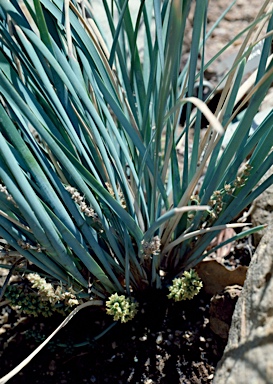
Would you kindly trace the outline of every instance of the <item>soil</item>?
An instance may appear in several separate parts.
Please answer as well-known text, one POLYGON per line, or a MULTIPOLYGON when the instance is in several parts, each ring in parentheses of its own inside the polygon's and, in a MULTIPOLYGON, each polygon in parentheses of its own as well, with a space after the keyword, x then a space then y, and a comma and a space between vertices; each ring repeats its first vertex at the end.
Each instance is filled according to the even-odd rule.
MULTIPOLYGON (((110 317, 97 310, 83 309, 56 337, 53 342, 35 357, 32 362, 9 382, 16 384, 29 382, 36 383, 120 383, 191 383, 210 382, 213 377, 215 365, 221 356, 226 342, 212 333, 209 326, 209 303, 210 297, 203 293, 191 301, 170 305, 166 308, 155 308, 152 299, 143 304, 142 309, 133 321, 123 324, 117 324, 104 336, 97 341, 93 338, 113 323, 110 317)), ((9 371, 37 347, 45 337, 57 327, 62 320, 61 316, 55 316, 49 319, 41 318, 23 318, 9 308, 5 308, 9 313, 9 324, 11 328, 6 329, 6 333, 1 336, 3 343, 4 350, 2 354, 1 375, 9 371)))
MULTIPOLYGON (((135 319, 125 324, 117 324, 97 340, 97 336, 112 325, 111 318, 102 311, 94 308, 85 308, 71 320, 67 326, 58 333, 50 344, 43 349, 22 371, 8 382, 12 384, 31 383, 49 384, 84 383, 143 383, 148 384, 163 383, 211 383, 214 376, 215 368, 223 353, 227 340, 225 336, 220 337, 211 330, 210 317, 210 306, 212 295, 203 291, 192 300, 173 304, 162 295, 162 300, 158 300, 158 291, 156 303, 160 302, 160 306, 155 306, 154 291, 147 295, 135 319)), ((6 374, 32 352, 63 320, 62 315, 55 315, 49 318, 24 316, 3 303, 0 309, 0 354, 1 358, 0 377, 6 374)), ((227 15, 220 26, 212 35, 212 43, 208 45, 207 58, 211 57, 225 44, 250 22, 255 15, 261 3, 260 0, 238 0, 237 4, 227 15)), ((240 247, 233 247, 230 254, 224 256, 223 264, 234 269, 234 259, 237 265, 247 265, 250 259, 249 244, 241 243, 240 247)), ((209 26, 213 24, 225 8, 230 4, 232 0, 211 0, 208 14, 209 26)), ((221 61, 212 69, 211 77, 221 72, 221 61)), ((228 327, 231 320, 232 311, 226 321, 228 327)), ((235 45, 231 48, 235 51, 239 48, 235 45)), ((230 305, 234 309, 236 300, 230 305)))
MULTIPOLYGON (((232 293, 227 295, 227 290, 214 295, 204 281, 204 288, 194 299, 176 303, 166 299, 166 292, 151 291, 145 295, 144 301, 140 303, 139 312, 133 320, 125 324, 111 322, 112 318, 100 309, 88 307, 79 312, 32 361, 9 382, 13 384, 33 383, 46 384, 103 383, 142 383, 149 384, 158 383, 167 384, 172 383, 195 384, 212 382, 216 366, 222 355, 225 347, 232 315, 241 287, 235 286, 229 287, 232 293), (102 335, 110 327, 109 331, 102 335)), ((7 373, 31 353, 63 320, 63 315, 54 315, 50 318, 25 316, 5 305, 2 309, 0 317, 0 338, 2 347, 0 377, 7 373)), ((251 256, 249 238, 233 246, 226 257, 223 252, 221 258, 221 268, 229 267, 229 272, 240 266, 249 264, 251 256)), ((217 269, 216 273, 222 282, 221 270, 217 269)), ((213 264, 218 258, 215 254, 213 264)))

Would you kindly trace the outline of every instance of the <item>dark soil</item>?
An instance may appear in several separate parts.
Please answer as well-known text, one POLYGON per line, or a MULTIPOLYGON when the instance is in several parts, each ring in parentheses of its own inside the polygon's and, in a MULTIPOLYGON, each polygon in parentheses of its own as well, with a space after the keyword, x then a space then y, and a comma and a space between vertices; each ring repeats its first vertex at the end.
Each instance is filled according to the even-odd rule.
MULTIPOLYGON (((210 330, 209 319, 209 312, 210 296, 202 292, 192 300, 178 303, 165 302, 164 298, 159 299, 157 292, 157 304, 154 295, 141 305, 141 309, 134 320, 125 324, 116 324, 112 329, 99 339, 95 341, 95 337, 112 324, 111 317, 97 309, 87 308, 75 316, 65 328, 59 332, 50 344, 43 349, 19 374, 9 381, 11 384, 32 383, 60 384, 71 383, 167 383, 210 383, 213 378, 215 367, 222 355, 226 342, 216 335, 210 330)), ((62 322, 63 317, 58 315, 51 318, 23 318, 16 312, 5 306, 1 311, 7 313, 9 318, 5 334, 1 335, 3 349, 1 359, 0 377, 7 373, 25 358, 62 322)))
MULTIPOLYGON (((28 365, 8 382, 12 384, 35 383, 43 384, 108 383, 122 383, 166 384, 173 383, 194 384, 212 383, 216 366, 222 355, 227 341, 227 334, 221 338, 217 329, 217 318, 225 322, 228 329, 237 299, 230 301, 226 294, 207 294, 205 285, 200 293, 192 299, 176 303, 167 299, 166 292, 154 291, 147 293, 142 301, 138 297, 139 305, 139 312, 133 320, 124 324, 111 322, 113 318, 97 307, 87 307, 74 316, 71 320, 28 365), (214 321, 214 333, 211 329, 211 320, 214 321)), ((0 378, 9 372, 41 344, 65 319, 61 314, 55 314, 50 318, 26 316, 3 304, 0 315, 0 355, 1 359, 0 378)), ((249 250, 250 238, 233 245, 228 257, 223 255, 221 264, 232 270, 240 265, 248 265, 251 257, 249 250)))

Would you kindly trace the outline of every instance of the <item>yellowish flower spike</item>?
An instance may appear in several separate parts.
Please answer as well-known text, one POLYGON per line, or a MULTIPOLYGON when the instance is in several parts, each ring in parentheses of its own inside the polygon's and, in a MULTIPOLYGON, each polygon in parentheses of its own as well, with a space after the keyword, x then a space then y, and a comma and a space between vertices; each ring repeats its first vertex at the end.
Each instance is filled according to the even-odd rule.
POLYGON ((113 316, 114 317, 114 321, 118 321, 119 320, 123 323, 133 319, 137 312, 138 303, 135 302, 128 298, 127 297, 126 299, 124 295, 119 295, 116 293, 110 296, 108 301, 106 303, 106 313, 113 316))
POLYGON ((166 296, 170 299, 174 299, 176 301, 180 301, 188 299, 192 299, 194 296, 198 294, 203 285, 201 280, 196 272, 192 269, 188 271, 185 271, 182 276, 182 277, 174 279, 173 281, 173 285, 168 288, 170 292, 168 296, 166 296))

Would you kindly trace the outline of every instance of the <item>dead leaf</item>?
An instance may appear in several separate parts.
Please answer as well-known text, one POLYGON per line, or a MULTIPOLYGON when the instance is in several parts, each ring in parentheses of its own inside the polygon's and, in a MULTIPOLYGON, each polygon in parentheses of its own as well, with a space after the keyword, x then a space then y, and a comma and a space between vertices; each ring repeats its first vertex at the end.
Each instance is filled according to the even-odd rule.
MULTIPOLYGON (((234 229, 232 228, 226 228, 219 233, 217 237, 217 245, 218 245, 227 240, 228 240, 236 235, 236 233, 234 229)), ((222 247, 218 249, 217 248, 216 255, 217 253, 217 258, 219 261, 223 259, 227 256, 228 256, 230 252, 232 247, 232 243, 228 243, 222 247)))
POLYGON ((243 286, 245 280, 248 267, 244 266, 240 266, 233 270, 229 270, 221 264, 215 260, 211 260, 207 261, 203 261, 196 266, 195 269, 202 281, 205 292, 211 295, 215 295, 216 293, 220 293, 225 287, 230 286, 235 284, 243 286))

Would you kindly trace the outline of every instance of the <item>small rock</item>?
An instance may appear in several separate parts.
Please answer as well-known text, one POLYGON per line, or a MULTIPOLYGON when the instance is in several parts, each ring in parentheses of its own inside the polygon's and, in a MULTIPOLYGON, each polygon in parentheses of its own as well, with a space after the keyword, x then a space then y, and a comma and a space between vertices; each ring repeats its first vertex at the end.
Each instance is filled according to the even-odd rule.
POLYGON ((157 336, 156 341, 156 343, 159 344, 161 344, 163 340, 163 337, 161 333, 157 336))
POLYGON ((224 339, 228 338, 229 329, 231 324, 232 316, 234 311, 235 305, 240 294, 242 289, 242 287, 238 285, 235 285, 226 287, 220 294, 214 295, 211 300, 210 309, 210 327, 214 333, 224 339))
POLYGON ((55 360, 51 360, 49 364, 48 370, 49 369, 51 371, 55 371, 56 369, 56 361, 55 360))
POLYGON ((170 333, 168 336, 168 338, 171 342, 172 341, 174 337, 173 334, 170 333))

